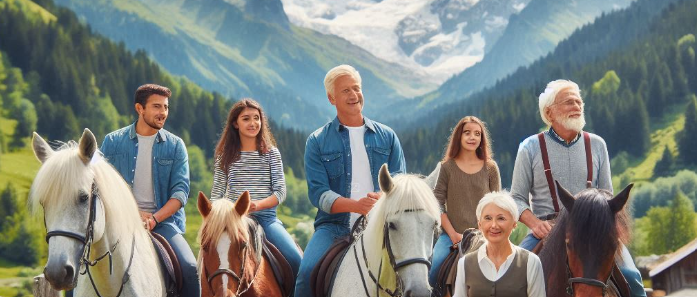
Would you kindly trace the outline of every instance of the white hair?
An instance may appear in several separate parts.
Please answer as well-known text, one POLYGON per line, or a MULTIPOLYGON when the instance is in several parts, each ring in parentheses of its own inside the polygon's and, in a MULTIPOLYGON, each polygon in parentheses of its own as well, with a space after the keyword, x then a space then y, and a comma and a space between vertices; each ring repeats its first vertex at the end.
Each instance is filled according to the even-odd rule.
POLYGON ((483 208, 492 203, 497 206, 509 212, 514 219, 518 222, 519 216, 518 207, 508 191, 494 191, 486 194, 479 202, 476 209, 476 216, 478 221, 480 221, 483 208))
POLYGON ((539 95, 539 109, 542 120, 549 126, 552 126, 551 119, 547 118, 545 110, 553 104, 557 95, 561 90, 569 88, 576 92, 580 95, 580 89, 578 85, 574 82, 569 80, 560 79, 551 82, 547 84, 545 91, 539 95))
POLYGON ((334 96, 334 83, 337 78, 341 76, 348 75, 355 79, 359 86, 362 86, 361 77, 358 71, 353 67, 349 65, 344 64, 335 67, 328 71, 325 77, 324 82, 325 89, 328 95, 334 96))

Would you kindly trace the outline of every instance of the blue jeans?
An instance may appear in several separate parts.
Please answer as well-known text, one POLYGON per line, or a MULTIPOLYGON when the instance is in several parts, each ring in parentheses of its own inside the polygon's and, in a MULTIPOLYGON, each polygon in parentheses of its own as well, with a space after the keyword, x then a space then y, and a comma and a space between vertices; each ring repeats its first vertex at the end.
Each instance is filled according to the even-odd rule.
POLYGON ((450 248, 453 244, 446 232, 442 232, 437 241, 434 247, 433 251, 432 264, 431 268, 429 272, 429 283, 434 289, 438 289, 436 286, 438 272, 444 261, 450 252, 450 248))
POLYGON ((182 270, 182 287, 181 296, 200 296, 200 286, 197 268, 197 262, 191 249, 183 235, 178 233, 172 226, 163 224, 158 226, 152 231, 163 236, 169 243, 176 254, 182 270))
POLYGON ((308 243, 302 260, 300 266, 295 288, 295 292, 294 296, 301 297, 314 297, 313 291, 310 287, 311 282, 310 277, 315 266, 333 243, 340 237, 348 235, 350 231, 346 226, 330 223, 325 223, 318 226, 317 227, 312 237, 308 243))
MULTIPOLYGON (((630 293, 632 297, 646 297, 641 275, 636 267, 630 254, 626 246, 622 245, 622 250, 621 261, 617 261, 617 263, 621 272, 627 281, 631 292, 630 293)), ((521 242, 519 246, 527 250, 532 250, 540 240, 535 237, 532 233, 529 233, 521 242)))
POLYGON ((275 217, 271 218, 257 218, 255 217, 263 229, 268 241, 272 243, 282 254, 290 265, 295 276, 297 276, 302 258, 302 256, 294 240, 284 227, 281 221, 275 217))

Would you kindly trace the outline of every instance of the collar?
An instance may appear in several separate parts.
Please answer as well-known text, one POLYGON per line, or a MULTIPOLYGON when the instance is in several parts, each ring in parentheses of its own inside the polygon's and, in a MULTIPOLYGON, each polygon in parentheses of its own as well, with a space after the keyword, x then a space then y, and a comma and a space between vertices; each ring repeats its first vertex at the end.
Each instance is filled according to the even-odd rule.
MULTIPOLYGON (((363 116, 364 122, 365 127, 369 130, 373 132, 375 132, 375 123, 371 120, 365 116, 363 116)), ((335 117, 331 124, 337 132, 341 131, 345 127, 342 123, 341 125, 337 115, 337 117, 335 117)))
MULTIPOLYGON (((128 128, 129 132, 129 137, 132 141, 134 139, 138 136, 137 135, 135 127, 136 127, 137 119, 136 122, 132 123, 128 128)), ((164 129, 160 129, 156 134, 156 142, 161 142, 166 141, 166 135, 161 131, 164 129)))
POLYGON ((574 139, 572 141, 567 144, 566 140, 557 134, 551 126, 548 131, 549 135, 556 141, 566 147, 569 147, 576 143, 581 137, 582 133, 582 131, 578 133, 574 139))
MULTIPOLYGON (((486 242, 478 249, 477 256, 478 263, 485 259, 485 258, 490 261, 492 261, 488 258, 487 254, 487 250, 488 242, 484 241, 486 242)), ((511 246, 512 254, 507 257, 506 261, 507 261, 516 254, 516 246, 512 244, 509 239, 509 245, 511 246)))

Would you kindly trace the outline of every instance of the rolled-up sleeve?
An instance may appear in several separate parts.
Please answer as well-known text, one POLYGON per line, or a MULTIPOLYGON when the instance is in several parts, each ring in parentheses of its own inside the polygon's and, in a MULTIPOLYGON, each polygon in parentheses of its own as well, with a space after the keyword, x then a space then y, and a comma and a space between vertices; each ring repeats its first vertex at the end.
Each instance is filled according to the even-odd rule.
POLYGON ((190 190, 190 180, 188 158, 188 154, 185 145, 181 139, 177 139, 177 144, 175 158, 172 169, 172 173, 170 176, 170 182, 169 197, 179 200, 183 208, 186 204, 190 190))
POLYGON ((530 156, 525 146, 526 142, 520 144, 515 162, 512 178, 511 194, 518 207, 519 217, 525 210, 530 209, 529 200, 530 189, 533 181, 532 165, 530 156))
POLYGON ((309 198, 312 205, 325 212, 326 213, 331 213, 331 207, 340 195, 329 188, 329 181, 327 173, 321 160, 321 155, 318 142, 314 135, 310 135, 307 140, 304 157, 305 169, 307 181, 309 198))

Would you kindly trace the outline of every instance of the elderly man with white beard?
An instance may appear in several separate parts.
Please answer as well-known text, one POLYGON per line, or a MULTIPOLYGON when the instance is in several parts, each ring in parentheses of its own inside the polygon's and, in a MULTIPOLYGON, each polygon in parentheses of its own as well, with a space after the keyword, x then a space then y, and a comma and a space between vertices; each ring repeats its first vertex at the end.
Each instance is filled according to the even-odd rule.
MULTIPOLYGON (((556 180, 571 193, 575 194, 586 188, 593 187, 613 191, 610 169, 610 163, 606 143, 600 136, 583 131, 585 125, 584 112, 584 103, 580 95, 580 90, 577 84, 568 80, 556 80, 549 83, 544 92, 539 97, 539 107, 541 118, 550 128, 543 132, 529 137, 520 144, 515 163, 512 180, 511 193, 518 207, 521 222, 528 226, 530 232, 519 245, 523 248, 531 251, 543 238, 549 235, 562 205, 558 201, 557 190, 553 181, 556 180)), ((629 283, 632 296, 646 296, 640 274, 627 249, 623 245, 622 261, 618 261, 621 271, 629 283)))

